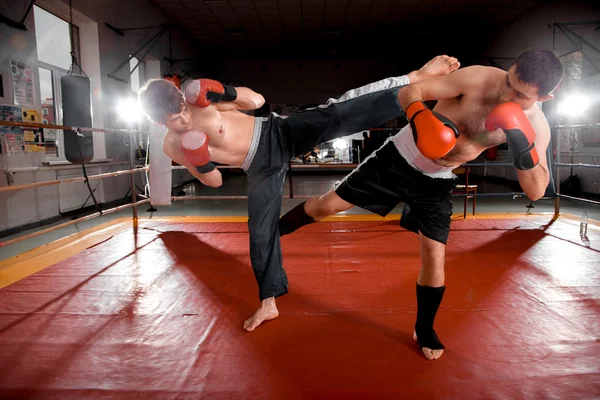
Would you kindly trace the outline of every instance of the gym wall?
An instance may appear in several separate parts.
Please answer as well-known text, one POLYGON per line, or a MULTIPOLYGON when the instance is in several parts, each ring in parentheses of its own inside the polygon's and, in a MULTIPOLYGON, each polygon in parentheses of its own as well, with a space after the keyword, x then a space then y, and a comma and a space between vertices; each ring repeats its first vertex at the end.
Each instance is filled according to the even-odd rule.
MULTIPOLYGON (((575 0, 573 1, 548 1, 532 9, 497 35, 495 39, 486 50, 486 57, 501 57, 514 58, 523 51, 533 47, 553 49, 553 30, 550 26, 554 23, 565 23, 595 21, 600 20, 600 3, 575 0)), ((584 55, 581 82, 581 87, 600 94, 600 73, 594 73, 595 69, 592 63, 600 68, 600 53, 573 36, 575 43, 571 42, 557 27, 554 39, 554 48, 557 54, 561 56, 580 49, 584 55)), ((600 123, 600 107, 590 107, 584 115, 578 118, 563 117, 557 120, 556 107, 569 91, 562 85, 556 90, 556 98, 542 105, 551 126, 558 125, 592 123, 600 123)), ((583 132, 576 132, 575 149, 575 162, 593 164, 600 164, 600 144, 594 145, 587 143, 592 135, 600 135, 600 127, 594 130, 583 132)), ((594 184, 600 185, 600 175, 597 169, 574 168, 573 175, 577 174, 580 179, 582 192, 600 194, 594 184)), ((567 27, 598 49, 600 49, 600 30, 596 29, 598 25, 567 25, 567 27)), ((554 132, 553 140, 561 140, 560 148, 561 152, 560 158, 562 163, 571 163, 571 155, 572 139, 563 132, 554 132)), ((493 175, 516 181, 517 177, 514 168, 497 167, 491 171, 493 175)), ((570 168, 560 168, 560 180, 564 181, 570 174, 570 168)), ((504 69, 509 67, 511 60, 496 60, 504 69)), ((510 155, 500 152, 497 162, 506 161, 505 157, 510 155)), ((564 80, 569 80, 569 73, 567 69, 564 80)), ((597 105, 600 99, 595 99, 597 105)), ((564 67, 569 68, 567 62, 564 67)))
MULTIPOLYGON (((80 64, 92 82, 93 124, 95 128, 128 128, 117 118, 115 107, 117 100, 131 94, 131 85, 106 76, 153 35, 158 29, 128 32, 121 37, 105 26, 105 21, 118 28, 130 28, 157 25, 168 22, 168 18, 147 0, 106 0, 99 2, 92 0, 73 0, 74 20, 80 31, 80 64)), ((0 97, 0 105, 14 105, 13 90, 9 58, 26 62, 32 65, 34 87, 35 108, 41 108, 34 16, 32 9, 25 21, 26 31, 0 24, 0 72, 2 76, 4 97, 0 97)), ((59 215, 59 185, 55 185, 0 194, 0 232, 16 227, 51 219, 59 215)), ((45 165, 46 156, 43 152, 8 155, 3 152, 0 156, 0 166, 3 170, 0 179, 0 186, 37 182, 55 180, 62 176, 81 174, 81 166, 71 164, 55 165, 45 165)), ((94 157, 88 169, 88 175, 130 168, 128 151, 122 151, 130 139, 120 134, 94 134, 94 157)), ((108 185, 101 182, 95 194, 98 202, 107 203, 122 199, 130 187, 129 176, 110 178, 108 185)), ((197 58, 195 45, 179 31, 174 28, 172 53, 174 58, 197 58)), ((168 34, 164 34, 149 53, 145 61, 159 63, 161 72, 169 65, 163 58, 169 54, 168 34)), ((23 17, 29 1, 23 0, 0 0, 0 8, 6 17, 18 21, 23 17)), ((35 4, 63 19, 69 20, 68 0, 37 0, 35 4)), ((128 64, 115 74, 128 80, 128 64)), ((84 183, 62 186, 79 185, 78 189, 86 198, 88 192, 84 183)), ((142 185, 141 174, 137 174, 138 184, 142 185)), ((92 188, 100 181, 93 181, 92 188)))

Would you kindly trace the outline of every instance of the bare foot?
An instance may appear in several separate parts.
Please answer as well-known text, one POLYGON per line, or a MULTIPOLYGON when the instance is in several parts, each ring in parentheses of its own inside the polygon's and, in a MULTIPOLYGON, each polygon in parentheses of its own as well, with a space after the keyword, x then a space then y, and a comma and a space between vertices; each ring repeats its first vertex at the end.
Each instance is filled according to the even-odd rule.
MULTIPOLYGON (((437 359, 441 357, 444 351, 443 349, 435 350, 425 347, 423 347, 422 350, 423 353, 428 360, 433 360, 437 359)), ((415 330, 413 333, 413 340, 417 341, 417 336, 415 330)))
POLYGON ((451 57, 446 55, 437 56, 425 64, 419 71, 422 75, 430 77, 434 76, 438 76, 446 75, 456 70, 460 67, 460 63, 455 57, 451 57))
POLYGON ((243 327, 247 331, 252 331, 259 326, 262 322, 273 319, 277 318, 279 314, 276 306, 275 299, 273 297, 265 299, 261 303, 261 307, 257 310, 253 316, 245 321, 243 327))

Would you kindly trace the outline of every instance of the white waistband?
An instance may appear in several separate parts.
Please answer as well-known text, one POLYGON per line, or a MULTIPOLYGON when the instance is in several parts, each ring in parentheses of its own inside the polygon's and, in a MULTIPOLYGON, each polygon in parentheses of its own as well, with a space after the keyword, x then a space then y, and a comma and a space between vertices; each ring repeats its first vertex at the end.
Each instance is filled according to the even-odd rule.
POLYGON ((390 139, 394 142, 395 146, 402 157, 415 169, 430 177, 437 178, 453 179, 456 176, 452 173, 453 167, 445 167, 438 164, 422 155, 416 146, 410 125, 407 125, 390 139))
POLYGON ((249 169, 251 165, 257 150, 259 144, 262 131, 263 122, 267 120, 267 118, 255 117, 252 137, 249 149, 247 154, 241 166, 241 167, 245 172, 249 169))

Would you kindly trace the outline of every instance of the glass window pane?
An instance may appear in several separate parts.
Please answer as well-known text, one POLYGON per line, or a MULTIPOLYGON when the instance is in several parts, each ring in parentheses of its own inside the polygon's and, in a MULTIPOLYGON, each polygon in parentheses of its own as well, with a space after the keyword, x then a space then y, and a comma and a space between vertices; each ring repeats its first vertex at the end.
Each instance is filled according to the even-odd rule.
MULTIPOLYGON (((56 124, 56 118, 55 101, 53 81, 53 71, 40 67, 39 70, 39 77, 41 98, 42 110, 42 123, 47 124, 56 124)), ((49 129, 45 128, 43 131, 43 139, 45 147, 46 155, 54 157, 58 156, 57 139, 57 131, 53 129, 49 129)))
POLYGON ((55 123, 55 107, 52 75, 52 71, 39 67, 39 76, 41 97, 42 109, 42 114, 44 123, 53 124, 55 123))
POLYGON ((67 70, 71 67, 71 45, 69 28, 69 24, 65 21, 46 11, 39 7, 34 6, 34 14, 38 60, 45 63, 67 70))

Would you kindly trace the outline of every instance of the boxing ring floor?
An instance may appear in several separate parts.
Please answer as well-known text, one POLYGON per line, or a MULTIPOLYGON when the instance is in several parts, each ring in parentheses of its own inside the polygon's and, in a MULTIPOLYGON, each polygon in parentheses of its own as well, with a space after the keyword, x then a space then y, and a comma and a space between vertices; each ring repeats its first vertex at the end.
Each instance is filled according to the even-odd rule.
POLYGON ((309 399, 454 398, 467 399, 598 398, 600 388, 600 225, 590 221, 587 242, 579 237, 579 220, 563 216, 553 221, 552 215, 486 215, 453 221, 447 252, 446 292, 434 326, 447 349, 441 359, 427 362, 410 336, 416 315, 415 281, 420 266, 418 236, 398 227, 398 217, 350 216, 330 218, 281 239, 291 292, 277 300, 281 316, 248 334, 240 326, 258 307, 257 288, 250 264, 247 225, 241 217, 174 217, 141 220, 135 232, 129 219, 117 220, 0 262, 0 398, 121 399, 136 397, 163 399, 309 399))

